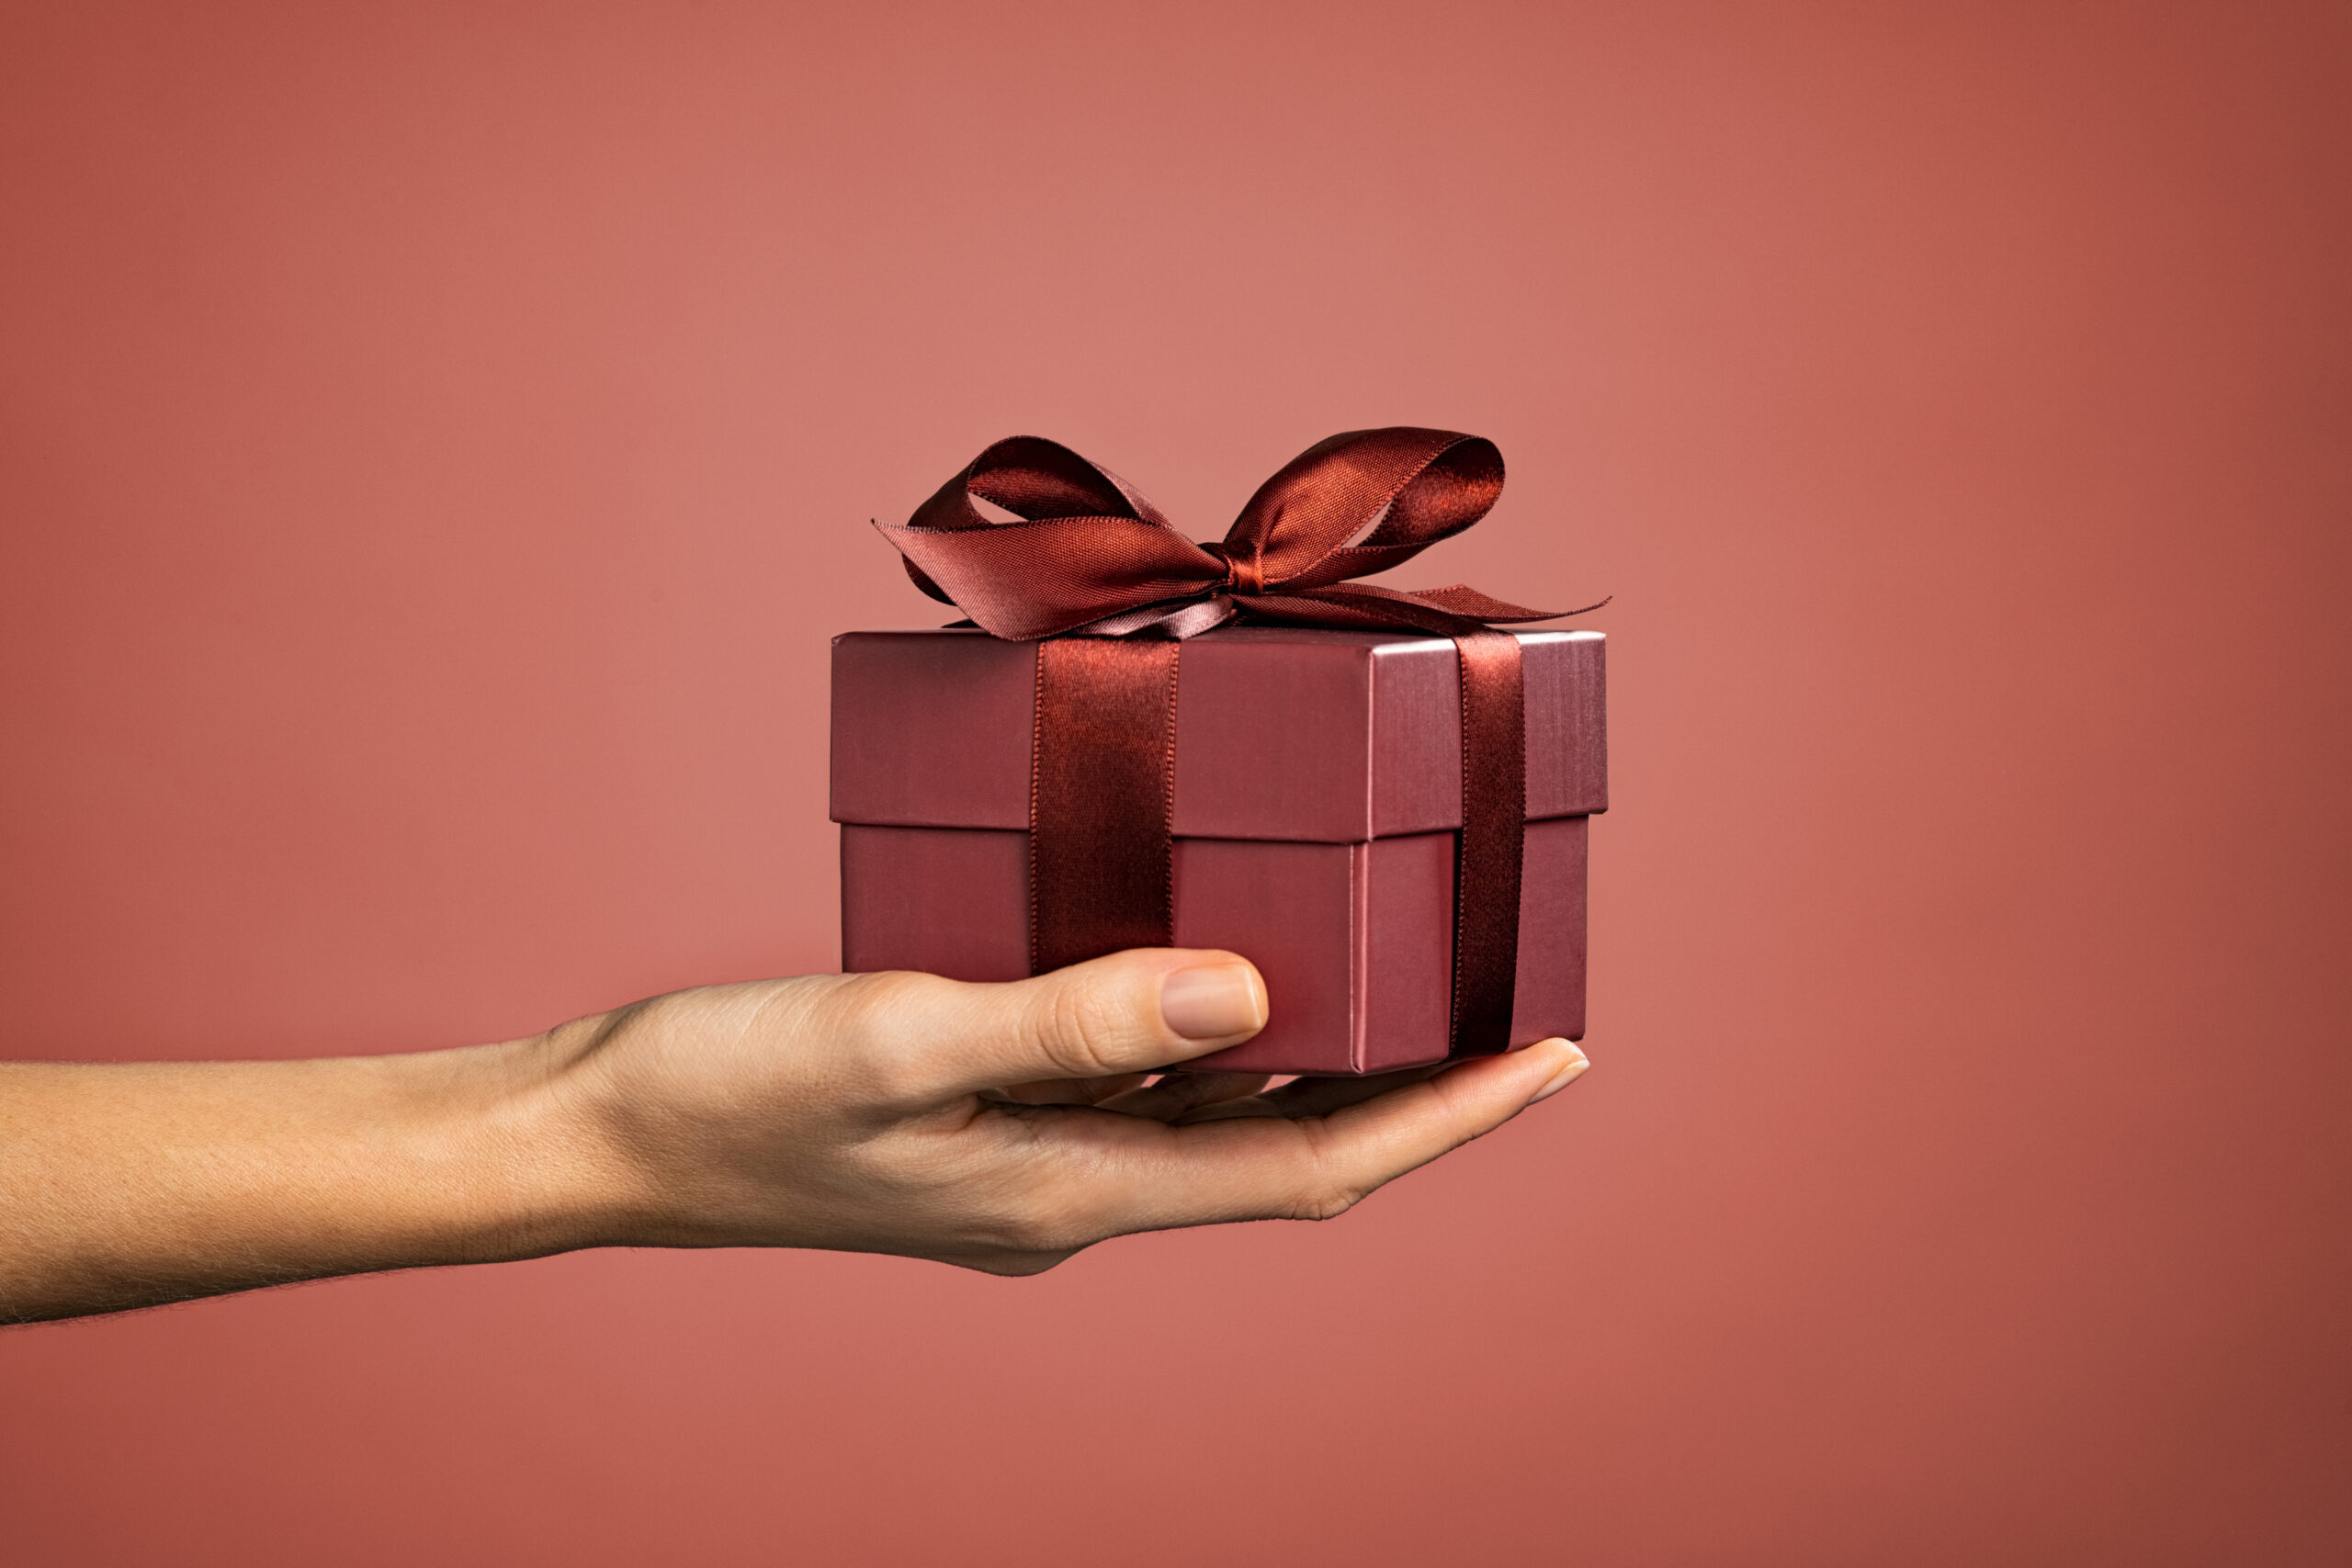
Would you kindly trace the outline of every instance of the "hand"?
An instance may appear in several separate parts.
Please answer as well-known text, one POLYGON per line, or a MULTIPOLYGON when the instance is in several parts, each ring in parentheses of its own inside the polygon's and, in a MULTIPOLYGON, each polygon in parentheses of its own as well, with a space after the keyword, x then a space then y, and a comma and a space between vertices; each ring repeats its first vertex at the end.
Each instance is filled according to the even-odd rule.
POLYGON ((1012 1275, 1042 1271, 1091 1244, 1119 1234, 1238 1220, 1333 1217, 1385 1182, 1497 1126, 1584 1070, 1584 1055, 1562 1039, 1501 1056, 1365 1079, 1301 1079, 1265 1094, 1262 1077, 1149 1073, 1250 1038, 1267 1020, 1265 990, 1253 967, 1228 953, 1143 949, 1020 982, 975 986, 910 973, 803 978, 683 991, 549 1032, 545 1055, 583 1168, 601 1173, 605 1242, 673 1246, 791 1246, 897 1253, 1012 1275))

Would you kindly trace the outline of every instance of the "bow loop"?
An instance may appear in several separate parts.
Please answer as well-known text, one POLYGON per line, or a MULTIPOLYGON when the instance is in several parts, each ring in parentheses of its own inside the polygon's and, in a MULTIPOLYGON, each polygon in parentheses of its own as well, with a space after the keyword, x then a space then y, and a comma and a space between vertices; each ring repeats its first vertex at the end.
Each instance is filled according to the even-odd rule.
POLYGON ((1317 444, 1277 472, 1251 497, 1226 537, 1228 547, 1263 559, 1268 582, 1309 585, 1398 564, 1429 545, 1460 532, 1481 519, 1499 497, 1504 476, 1499 450, 1489 441, 1455 433, 1410 426, 1340 434, 1317 444), (1331 559, 1349 546, 1384 551, 1380 559, 1350 568, 1331 559))
POLYGON ((1138 518, 1167 527, 1167 519, 1122 479, 1059 443, 1035 436, 1014 436, 993 443, 921 506, 910 521, 911 526, 969 530, 994 525, 971 502, 976 496, 1028 521, 1095 515, 1138 518))

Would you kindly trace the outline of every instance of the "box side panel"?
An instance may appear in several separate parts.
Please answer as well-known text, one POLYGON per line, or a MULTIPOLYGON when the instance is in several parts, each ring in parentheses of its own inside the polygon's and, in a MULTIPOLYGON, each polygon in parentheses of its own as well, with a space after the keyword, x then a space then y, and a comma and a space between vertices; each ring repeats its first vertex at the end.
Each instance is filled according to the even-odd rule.
POLYGON ((1450 640, 1420 638, 1385 645, 1373 658, 1373 798, 1371 836, 1380 837, 1423 833, 1459 827, 1461 818, 1460 693, 1457 653, 1450 640))
POLYGON ((1193 1069, 1340 1074, 1355 1071, 1354 845, 1210 840, 1178 840, 1175 857, 1176 940, 1179 946, 1229 949, 1253 961, 1267 980, 1271 1014, 1269 1025, 1256 1039, 1190 1064, 1193 1069))
MULTIPOLYGON (((1453 834, 1431 834, 1375 840, 1373 850, 1365 1071, 1389 1071, 1438 1060, 1445 1055, 1450 1026, 1453 904, 1453 834)), ((1526 830, 1511 1043, 1515 1048, 1556 1035, 1581 1039, 1585 1025, 1586 944, 1586 863, 1588 818, 1573 817, 1530 823, 1526 830)))
POLYGON ((1185 643, 1180 659, 1173 830, 1180 836, 1207 840, 1254 839, 1349 842, 1370 837, 1370 671, 1374 637, 1304 634, 1272 636, 1210 634, 1185 643))
POLYGON ((1442 1060, 1449 1044, 1456 835, 1434 833, 1377 840, 1366 846, 1365 1025, 1361 1071, 1383 1072, 1442 1060))
MULTIPOLYGON (((1373 835, 1384 837, 1455 829, 1461 820, 1459 665, 1454 648, 1445 640, 1399 639, 1379 647, 1373 657, 1373 835)), ((1601 634, 1521 632, 1527 727, 1527 815, 1531 820, 1593 812, 1606 807, 1601 634)))
POLYGON ((1028 975, 1028 837, 1026 832, 845 825, 841 829, 843 972, 914 970, 971 982, 1019 979, 1028 975))
POLYGON ((1605 638, 1595 631, 1523 637, 1528 755, 1528 816, 1531 820, 1600 813, 1607 808, 1605 728, 1605 638))
POLYGON ((1581 1039, 1586 1026, 1587 947, 1587 865, 1589 818, 1577 816, 1529 823, 1525 837, 1520 936, 1511 1043, 1515 1047, 1555 1036, 1581 1039))
POLYGON ((978 632, 851 633, 833 641, 831 697, 831 815, 836 821, 882 825, 1008 829, 1027 828, 1035 645, 1004 642, 978 632))

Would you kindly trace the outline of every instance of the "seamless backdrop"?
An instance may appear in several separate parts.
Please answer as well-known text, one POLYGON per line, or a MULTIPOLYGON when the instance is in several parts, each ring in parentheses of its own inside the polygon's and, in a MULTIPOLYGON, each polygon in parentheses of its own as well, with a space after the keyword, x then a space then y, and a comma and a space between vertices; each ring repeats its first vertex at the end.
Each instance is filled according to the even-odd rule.
POLYGON ((1594 832, 1592 1057, 1579 1088, 1335 1223, 1122 1240, 1027 1282, 846 1255, 622 1253, 341 1282, 0 1336, 0 1557, 34 1565, 837 1563, 2328 1564, 2352 1554, 2347 573, 2352 16, 2337 6, 0 5, 0 1052, 84 1060, 401 1051, 514 1036, 651 991, 837 962, 824 746, 828 637, 935 619, 874 536, 997 435, 1047 434, 1120 470, 1197 536, 1216 536, 1261 477, 1333 430, 1409 422, 1492 435, 1512 470, 1497 514, 1408 575, 1609 609, 1614 806, 1594 832))

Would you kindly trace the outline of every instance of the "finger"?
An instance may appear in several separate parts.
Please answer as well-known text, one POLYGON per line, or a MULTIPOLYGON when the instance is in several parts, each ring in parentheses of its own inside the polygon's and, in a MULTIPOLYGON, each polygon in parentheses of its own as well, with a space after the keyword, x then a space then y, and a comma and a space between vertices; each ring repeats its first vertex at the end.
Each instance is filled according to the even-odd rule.
MULTIPOLYGON (((1463 1063, 1320 1117, 1235 1119, 1168 1128, 1165 1138, 1131 1141, 1094 1191, 1100 1209, 1091 1219, 1101 1235, 1250 1219, 1332 1217, 1386 1182, 1491 1130, 1533 1101, 1563 1089, 1589 1065, 1578 1048, 1565 1040, 1552 1040, 1512 1053, 1463 1063)), ((1099 1128, 1104 1118, 1085 1116, 1085 1127, 1099 1128)), ((1078 1122, 1061 1125, 1083 1135, 1078 1122)))
POLYGON ((846 1010, 844 1036, 854 1041, 876 1071, 900 1086, 900 1098, 936 1100, 994 1087, 1051 1079, 1108 1077, 1156 1069, 1239 1043, 1259 1032, 1268 1017, 1265 987, 1254 966, 1233 953, 1212 950, 1144 949, 1113 954, 1025 980, 993 984, 961 983, 913 973, 847 976, 833 996, 846 1010))
POLYGON ((1442 1062, 1384 1074, 1347 1077, 1302 1077, 1257 1097, 1255 1107, 1245 1111, 1234 1105, 1211 1104, 1183 1119, 1190 1123, 1237 1114, 1277 1115, 1292 1119, 1324 1115, 1410 1083, 1425 1080, 1446 1069, 1448 1064, 1442 1062))
POLYGON ((1232 1073, 1181 1073, 1166 1075, 1148 1088, 1135 1088, 1094 1102, 1103 1109, 1170 1122, 1204 1107, 1241 1100, 1256 1095, 1268 1083, 1268 1075, 1232 1073))

